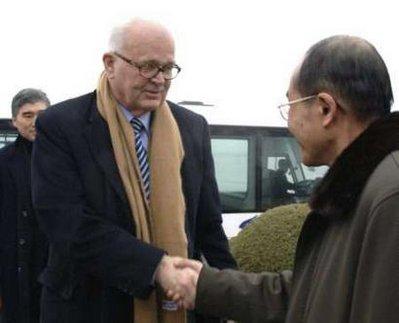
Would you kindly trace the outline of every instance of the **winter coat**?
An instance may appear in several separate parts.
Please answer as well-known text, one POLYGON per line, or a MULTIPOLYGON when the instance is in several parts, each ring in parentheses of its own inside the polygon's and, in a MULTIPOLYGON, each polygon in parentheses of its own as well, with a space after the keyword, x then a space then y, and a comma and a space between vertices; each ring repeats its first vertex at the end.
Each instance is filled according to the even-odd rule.
POLYGON ((201 312, 235 319, 241 322, 334 323, 368 323, 376 322, 393 323, 399 322, 399 127, 399 113, 392 114, 373 123, 343 151, 315 191, 310 201, 311 211, 304 224, 297 246, 293 276, 291 272, 253 274, 227 270, 204 268, 199 276, 196 304, 197 309, 201 312))
POLYGON ((0 294, 3 299, 3 323, 28 323, 39 322, 39 306, 41 290, 41 286, 37 281, 38 276, 45 265, 47 254, 47 244, 44 234, 40 232, 32 206, 31 199, 31 187, 30 172, 32 143, 19 136, 16 141, 0 150, 0 294))

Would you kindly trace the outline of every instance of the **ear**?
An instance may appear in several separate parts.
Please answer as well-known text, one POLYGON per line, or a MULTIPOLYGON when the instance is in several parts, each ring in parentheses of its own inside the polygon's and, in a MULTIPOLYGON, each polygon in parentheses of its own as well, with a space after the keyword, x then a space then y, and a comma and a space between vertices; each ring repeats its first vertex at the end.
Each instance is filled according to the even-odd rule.
POLYGON ((333 121, 337 118, 338 108, 337 102, 335 100, 333 96, 332 96, 328 93, 324 92, 320 92, 317 96, 319 103, 319 112, 322 118, 322 124, 325 128, 332 124, 333 121))
POLYGON ((115 63, 115 57, 110 53, 105 53, 103 56, 103 60, 105 71, 108 77, 108 78, 112 79, 114 77, 115 63))

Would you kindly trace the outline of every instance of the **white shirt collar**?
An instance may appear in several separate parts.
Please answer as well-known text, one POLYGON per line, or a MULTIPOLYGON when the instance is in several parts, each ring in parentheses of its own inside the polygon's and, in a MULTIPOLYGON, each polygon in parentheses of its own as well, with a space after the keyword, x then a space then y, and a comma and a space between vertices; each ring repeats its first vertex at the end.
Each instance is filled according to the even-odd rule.
MULTIPOLYGON (((138 118, 143 124, 147 133, 150 133, 150 125, 151 115, 151 111, 150 111, 143 114, 139 117, 138 118)), ((132 112, 119 103, 118 105, 121 109, 128 122, 130 123, 133 118, 135 117, 132 112)))

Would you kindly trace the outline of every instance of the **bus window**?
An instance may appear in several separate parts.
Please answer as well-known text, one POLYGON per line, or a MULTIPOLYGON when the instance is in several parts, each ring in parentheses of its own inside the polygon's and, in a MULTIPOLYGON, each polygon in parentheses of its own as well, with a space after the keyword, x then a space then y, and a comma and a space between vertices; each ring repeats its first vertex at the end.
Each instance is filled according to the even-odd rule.
POLYGON ((241 211, 239 212, 251 211, 255 209, 255 137, 248 136, 242 137, 233 137, 213 136, 211 140, 213 157, 214 157, 216 178, 220 194, 222 207, 224 212, 230 212, 241 211))
POLYGON ((328 168, 326 167, 307 167, 301 163, 300 151, 297 143, 293 137, 289 136, 280 137, 274 136, 264 136, 262 142, 262 208, 266 209, 280 205, 286 204, 303 202, 307 200, 314 186, 324 175, 328 168))

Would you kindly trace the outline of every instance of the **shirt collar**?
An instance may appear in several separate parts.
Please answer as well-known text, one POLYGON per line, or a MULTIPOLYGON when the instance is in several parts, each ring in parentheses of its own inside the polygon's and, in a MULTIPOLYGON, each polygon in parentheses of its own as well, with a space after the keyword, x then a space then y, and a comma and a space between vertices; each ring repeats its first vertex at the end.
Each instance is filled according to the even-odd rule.
MULTIPOLYGON (((147 133, 151 132, 150 131, 150 127, 151 111, 147 112, 138 117, 138 118, 143 124, 147 133)), ((121 109, 128 122, 130 123, 135 116, 134 117, 133 113, 122 105, 120 104, 118 104, 118 105, 121 109)))

